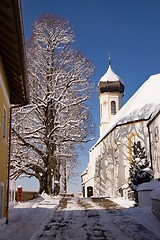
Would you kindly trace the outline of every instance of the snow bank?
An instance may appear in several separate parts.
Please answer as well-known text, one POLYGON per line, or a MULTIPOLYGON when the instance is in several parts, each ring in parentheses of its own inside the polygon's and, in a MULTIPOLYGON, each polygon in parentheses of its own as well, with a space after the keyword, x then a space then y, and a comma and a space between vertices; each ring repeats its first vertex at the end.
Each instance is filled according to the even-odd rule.
POLYGON ((151 199, 159 200, 160 202, 160 188, 157 188, 152 191, 150 197, 151 195, 151 199))
POLYGON ((134 201, 130 201, 127 199, 122 198, 124 197, 113 198, 115 197, 109 197, 111 198, 107 198, 110 200, 125 208, 133 207, 135 203, 134 201))
POLYGON ((156 181, 153 181, 145 183, 139 185, 137 189, 138 193, 139 205, 139 207, 142 207, 147 206, 152 207, 151 192, 151 191, 155 189, 160 188, 160 182, 156 181))
POLYGON ((132 217, 133 215, 133 220, 138 223, 142 225, 153 232, 158 238, 159 240, 160 238, 160 220, 159 222, 157 218, 156 218, 152 212, 150 207, 145 207, 141 208, 134 208, 132 209, 133 214, 132 217), (135 211, 136 210, 138 211, 135 211))
POLYGON ((137 189, 137 191, 151 191, 157 188, 160 188, 160 182, 156 182, 158 181, 154 182, 155 181, 152 182, 153 181, 145 183, 139 185, 137 189))
POLYGON ((43 193, 38 196, 40 196, 45 200, 53 200, 53 197, 52 196, 47 194, 44 192, 43 193))
POLYGON ((10 205, 9 214, 9 224, 7 225, 3 222, 0 223, 0 240, 15 240, 20 239, 27 240, 31 238, 38 230, 43 228, 45 222, 50 218, 54 211, 58 208, 59 204, 60 197, 56 197, 56 198, 48 195, 44 193, 42 193, 39 197, 33 200, 28 201, 19 203, 15 203, 10 205))
POLYGON ((154 189, 151 193, 152 205, 152 210, 155 216, 156 216, 159 221, 160 221, 160 188, 156 188, 158 189, 154 189))

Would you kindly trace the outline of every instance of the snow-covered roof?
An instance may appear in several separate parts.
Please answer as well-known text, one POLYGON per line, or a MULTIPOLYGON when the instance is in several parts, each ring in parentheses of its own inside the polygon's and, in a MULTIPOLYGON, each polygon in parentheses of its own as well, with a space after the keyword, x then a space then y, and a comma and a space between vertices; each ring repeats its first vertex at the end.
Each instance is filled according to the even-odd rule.
POLYGON ((103 138, 109 134, 109 132, 117 126, 131 122, 133 122, 141 120, 147 120, 160 109, 160 95, 159 91, 160 87, 160 74, 155 74, 157 75, 152 75, 137 91, 128 101, 117 113, 111 120, 107 127, 105 132, 103 136, 101 136, 97 142, 91 149, 95 147, 103 138))
POLYGON ((154 111, 154 115, 153 113, 148 123, 149 126, 160 113, 160 109, 158 109, 155 113, 154 111))
POLYGON ((86 174, 87 174, 88 170, 88 169, 87 167, 81 175, 82 176, 86 174))
POLYGON ((115 80, 115 82, 119 81, 124 85, 123 81, 118 75, 114 73, 111 67, 111 65, 110 63, 107 71, 100 79, 99 84, 101 82, 105 82, 109 81, 110 82, 114 82, 115 80))

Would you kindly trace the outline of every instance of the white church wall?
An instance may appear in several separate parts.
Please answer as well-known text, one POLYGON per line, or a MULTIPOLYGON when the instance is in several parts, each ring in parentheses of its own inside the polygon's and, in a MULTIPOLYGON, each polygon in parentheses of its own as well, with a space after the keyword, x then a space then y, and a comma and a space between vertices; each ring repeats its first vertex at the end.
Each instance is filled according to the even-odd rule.
POLYGON ((113 164, 114 166, 113 153, 113 148, 112 133, 111 133, 103 140, 104 142, 105 150, 103 156, 102 155, 103 165, 103 175, 102 175, 104 179, 105 184, 104 188, 106 189, 104 191, 106 196, 113 196, 114 194, 115 179, 114 178, 114 169, 113 164))
POLYGON ((90 178, 94 175, 94 165, 93 152, 95 151, 91 151, 89 155, 90 160, 88 166, 88 170, 87 177, 90 178))
POLYGON ((114 137, 113 135, 114 143, 114 148, 113 146, 114 153, 113 158, 114 156, 113 162, 114 160, 114 169, 115 187, 115 194, 117 194, 117 189, 123 184, 124 180, 124 165, 123 152, 124 140, 121 135, 121 127, 117 127, 114 131, 114 137))
MULTIPOLYGON (((120 150, 120 130, 118 126, 114 131, 113 134, 112 138, 113 144, 113 160, 114 176, 114 195, 117 195, 117 190, 119 187, 119 169, 121 165, 121 160, 119 156, 120 150)), ((122 168, 121 171, 123 170, 122 168)))
POLYGON ((95 196, 99 196, 100 188, 100 150, 101 148, 100 143, 94 148, 96 148, 95 163, 95 168, 94 183, 94 192, 95 196))
POLYGON ((125 176, 125 180, 126 182, 129 178, 129 170, 132 159, 133 154, 132 153, 132 147, 134 143, 135 142, 140 141, 142 146, 144 146, 147 157, 150 157, 148 156, 149 151, 148 136, 147 138, 148 134, 146 124, 146 122, 142 121, 140 122, 138 122, 130 124, 125 125, 121 127, 121 131, 123 142, 123 154, 124 164, 125 176))
POLYGON ((89 155, 89 161, 87 169, 87 173, 83 176, 82 177, 82 184, 84 188, 84 192, 85 196, 83 197, 87 197, 87 187, 91 186, 93 187, 94 169, 95 169, 94 158, 95 149, 91 149, 93 150, 90 150, 89 155))
POLYGON ((107 196, 116 196, 119 194, 118 189, 123 185, 129 181, 129 173, 130 163, 132 159, 132 147, 134 142, 141 141, 142 146, 144 146, 147 154, 148 152, 148 135, 147 131, 146 122, 140 121, 142 122, 138 122, 117 127, 111 132, 95 147, 97 154, 95 160, 95 170, 94 187, 96 196, 106 195, 107 196))
POLYGON ((154 178, 158 179, 159 177, 160 179, 160 112, 153 120, 149 126, 151 145, 152 164, 153 166, 154 178))
POLYGON ((85 185, 85 197, 88 197, 87 192, 88 187, 92 187, 93 189, 93 196, 94 194, 94 178, 90 178, 92 179, 88 179, 85 184, 84 187, 85 185))
POLYGON ((87 188, 89 187, 93 187, 93 192, 94 196, 96 194, 95 181, 95 173, 96 163, 98 156, 100 156, 102 146, 101 148, 100 144, 96 147, 94 147, 90 150, 89 155, 88 171, 86 176, 85 178, 87 179, 84 184, 85 188, 85 197, 87 197, 87 188))

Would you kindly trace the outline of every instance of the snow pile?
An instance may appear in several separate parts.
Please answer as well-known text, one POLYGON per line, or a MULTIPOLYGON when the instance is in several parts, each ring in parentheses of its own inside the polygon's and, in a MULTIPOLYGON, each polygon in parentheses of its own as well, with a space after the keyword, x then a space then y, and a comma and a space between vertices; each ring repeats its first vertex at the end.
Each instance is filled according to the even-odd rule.
POLYGON ((135 201, 129 201, 128 199, 124 199, 123 197, 116 198, 112 197, 111 198, 107 198, 110 200, 125 208, 133 207, 135 205, 135 201))
MULTIPOLYGON (((130 216, 132 219, 133 220, 139 224, 140 224, 146 228, 150 230, 160 239, 160 221, 156 218, 152 212, 152 211, 151 207, 143 207, 141 208, 137 207, 133 207, 135 203, 134 201, 130 201, 121 197, 119 198, 109 198, 109 199, 123 207, 126 208, 123 213, 125 219, 126 215, 130 215, 130 216)), ((159 190, 159 195, 160 193, 160 188, 159 190)))
POLYGON ((60 197, 54 198, 46 194, 42 193, 39 197, 33 200, 28 201, 19 203, 15 203, 10 205, 9 214, 9 223, 7 226, 4 222, 0 224, 0 240, 15 240, 19 239, 28 240, 40 229, 43 228, 43 225, 50 217, 55 209, 59 206, 59 203, 60 197))
POLYGON ((150 181, 152 182, 143 183, 138 186, 137 191, 151 191, 157 188, 160 188, 160 182, 156 181, 150 181))
POLYGON ((54 196, 54 198, 50 195, 49 195, 44 192, 41 193, 43 194, 39 195, 45 200, 51 200, 51 201, 56 198, 54 196))
POLYGON ((151 193, 151 199, 159 200, 160 202, 160 188, 158 188, 154 189, 151 193))
POLYGON ((160 239, 160 221, 156 218, 152 212, 151 208, 149 207, 144 207, 142 208, 136 207, 132 208, 130 208, 126 210, 126 214, 131 214, 133 220, 138 223, 140 224, 151 231, 160 239))

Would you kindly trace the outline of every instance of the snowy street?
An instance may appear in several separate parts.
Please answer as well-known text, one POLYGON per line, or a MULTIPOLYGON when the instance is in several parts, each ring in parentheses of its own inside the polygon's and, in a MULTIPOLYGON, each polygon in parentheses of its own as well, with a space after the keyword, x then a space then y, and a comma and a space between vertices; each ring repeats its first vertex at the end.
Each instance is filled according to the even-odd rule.
POLYGON ((59 202, 59 198, 54 198, 54 199, 46 194, 42 194, 39 198, 33 200, 20 203, 11 204, 9 211, 9 224, 7 225, 0 222, 0 240, 28 240, 33 236, 36 231, 38 231, 45 221, 47 221, 51 214, 58 206, 59 202))
POLYGON ((96 199, 92 200, 88 199, 62 199, 60 206, 55 212, 52 217, 50 221, 45 225, 44 230, 36 239, 43 240, 43 239, 72 240, 70 239, 78 240, 76 239, 85 240, 101 240, 105 239, 110 240, 120 239, 133 240, 133 239, 140 240, 155 240, 159 238, 139 223, 135 222, 135 216, 132 216, 132 213, 126 213, 124 209, 118 207, 118 205, 113 203, 108 200, 104 199, 96 199), (111 208, 107 211, 106 208, 111 208))
POLYGON ((108 199, 93 198, 95 199, 75 198, 53 198, 45 194, 31 201, 19 203, 10 207, 10 218, 8 226, 0 222, 0 240, 16 240, 20 239, 27 240, 42 240, 46 239, 67 240, 101 240, 105 239, 110 240, 156 240, 160 239, 160 223, 152 213, 150 208, 136 208, 128 205, 128 202, 121 199, 111 199, 115 202, 113 202, 108 199))

